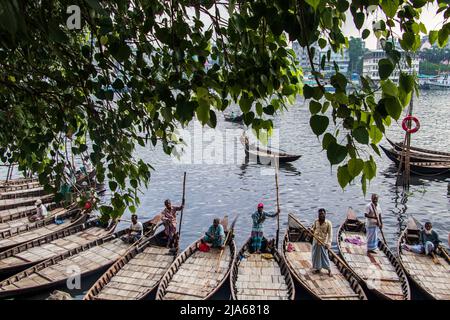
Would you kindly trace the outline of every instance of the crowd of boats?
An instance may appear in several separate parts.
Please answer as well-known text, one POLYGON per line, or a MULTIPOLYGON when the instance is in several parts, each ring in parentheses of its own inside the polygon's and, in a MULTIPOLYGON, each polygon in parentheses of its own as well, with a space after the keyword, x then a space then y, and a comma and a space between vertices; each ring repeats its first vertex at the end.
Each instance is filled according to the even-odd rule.
MULTIPOLYGON (((373 297, 384 299, 403 300, 411 299, 410 283, 414 282, 429 299, 450 299, 450 259, 447 251, 442 245, 436 250, 438 262, 423 254, 417 254, 402 249, 402 243, 415 244, 419 239, 420 225, 413 219, 400 236, 395 255, 382 238, 378 243, 379 254, 367 255, 365 244, 367 240, 365 225, 350 209, 337 234, 338 253, 327 247, 333 276, 311 272, 311 250, 314 234, 293 214, 288 214, 288 226, 280 249, 275 244, 275 240, 263 238, 263 254, 255 254, 250 249, 250 239, 238 252, 234 239, 234 228, 237 218, 228 226, 228 217, 224 217, 221 222, 227 235, 224 247, 206 251, 200 250, 201 238, 195 241, 180 253, 177 240, 174 248, 168 248, 160 214, 143 223, 144 236, 132 244, 122 240, 128 229, 116 230, 119 221, 101 222, 98 217, 90 216, 90 206, 75 201, 70 203, 53 203, 54 195, 46 194, 35 179, 19 179, 0 184, 0 277, 5 278, 0 284, 0 298, 13 298, 63 285, 76 274, 82 278, 106 270, 84 296, 84 300, 131 300, 148 298, 154 292, 157 300, 209 299, 228 281, 231 289, 230 298, 240 300, 295 299, 295 282, 317 299, 330 300, 363 300, 373 297), (31 205, 39 198, 49 207, 49 214, 45 219, 31 222, 28 218, 38 210, 31 205)), ((77 197, 87 190, 73 190, 77 197)), ((88 189, 93 190, 90 183, 88 189)))

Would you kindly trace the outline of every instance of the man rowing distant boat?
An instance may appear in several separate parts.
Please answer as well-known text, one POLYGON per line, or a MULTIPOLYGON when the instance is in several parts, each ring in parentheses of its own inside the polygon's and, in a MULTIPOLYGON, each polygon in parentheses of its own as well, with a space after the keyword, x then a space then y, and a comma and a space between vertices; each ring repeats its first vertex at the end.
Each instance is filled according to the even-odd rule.
POLYGON ((366 224, 367 246, 367 252, 368 254, 372 253, 376 254, 378 246, 378 229, 382 229, 383 225, 381 215, 382 211, 380 206, 378 202, 379 198, 378 194, 372 194, 370 203, 366 205, 366 211, 365 215, 366 219, 366 224))
POLYGON ((419 254, 425 253, 427 255, 431 256, 433 262, 438 263, 438 260, 435 255, 435 252, 441 242, 438 235, 432 228, 431 222, 426 222, 424 228, 420 231, 419 240, 419 244, 415 245, 411 245, 403 244, 403 249, 419 254))
POLYGON ((260 202, 257 207, 257 211, 252 214, 253 225, 251 235, 251 247, 255 253, 260 254, 261 250, 263 235, 263 223, 267 217, 276 217, 278 213, 268 213, 264 211, 264 205, 260 202))
POLYGON ((167 247, 171 247, 175 235, 177 230, 176 227, 177 221, 176 217, 177 215, 177 211, 178 211, 182 210, 184 206, 183 205, 179 206, 172 206, 171 203, 170 199, 168 199, 164 201, 165 207, 164 209, 161 213, 162 221, 164 225, 165 229, 165 234, 167 238, 167 247))
POLYGON ((332 276, 329 257, 327 248, 331 248, 332 237, 333 231, 332 225, 330 221, 326 219, 326 210, 322 208, 318 210, 318 219, 314 223, 312 229, 314 236, 312 247, 312 259, 313 273, 319 273, 322 268, 328 270, 328 275, 332 276), (318 239, 319 241, 315 240, 318 239))
POLYGON ((210 247, 217 248, 222 248, 224 247, 225 235, 224 229, 222 225, 220 223, 220 219, 216 217, 213 221, 213 225, 211 225, 205 235, 200 242, 204 243, 210 247))

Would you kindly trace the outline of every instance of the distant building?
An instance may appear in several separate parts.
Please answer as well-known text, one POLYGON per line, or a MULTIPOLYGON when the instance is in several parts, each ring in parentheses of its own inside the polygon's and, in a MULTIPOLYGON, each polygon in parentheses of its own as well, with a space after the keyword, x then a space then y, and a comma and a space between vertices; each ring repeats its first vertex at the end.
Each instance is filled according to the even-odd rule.
MULTIPOLYGON (((315 48, 315 53, 314 57, 313 62, 317 71, 323 72, 327 76, 331 75, 335 73, 334 62, 338 65, 340 73, 346 74, 348 73, 350 60, 349 57, 348 49, 344 48, 341 53, 336 53, 331 49, 330 61, 326 60, 325 67, 324 69, 321 69, 321 61, 323 56, 327 56, 327 51, 332 48, 328 47, 328 46, 323 49, 320 48, 317 43, 311 47, 315 48)), ((301 66, 305 72, 310 72, 311 68, 309 59, 306 48, 302 48, 297 41, 292 43, 292 48, 296 55, 299 62, 301 66)))
MULTIPOLYGON (((370 51, 364 55, 363 66, 363 76, 371 78, 374 81, 380 81, 378 70, 378 64, 381 59, 386 58, 386 54, 384 50, 377 49, 377 50, 370 51)), ((390 78, 393 82, 398 82, 400 74, 400 71, 406 72, 408 74, 419 73, 419 62, 420 62, 418 58, 413 58, 411 67, 408 66, 406 61, 403 56, 400 63, 401 66, 399 70, 398 66, 393 72, 390 78)))

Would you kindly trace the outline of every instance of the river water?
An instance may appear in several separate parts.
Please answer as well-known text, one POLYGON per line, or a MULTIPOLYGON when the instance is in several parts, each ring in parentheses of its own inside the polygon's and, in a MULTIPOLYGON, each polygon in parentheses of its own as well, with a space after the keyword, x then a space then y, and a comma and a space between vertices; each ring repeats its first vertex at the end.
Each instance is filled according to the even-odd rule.
MULTIPOLYGON (((280 223, 280 243, 286 229, 288 213, 293 212, 309 226, 316 217, 318 208, 326 208, 329 213, 326 217, 332 221, 335 235, 339 225, 344 219, 349 206, 353 207, 360 218, 372 192, 380 194, 380 204, 383 210, 384 232, 390 246, 394 249, 399 233, 410 215, 423 222, 429 219, 446 245, 450 222, 450 197, 448 188, 450 178, 440 177, 427 178, 413 177, 409 193, 402 198, 401 189, 396 189, 396 169, 389 159, 375 155, 378 168, 377 177, 369 184, 367 195, 363 195, 360 184, 356 183, 342 190, 337 181, 335 167, 331 168, 319 141, 309 127, 310 109, 301 99, 296 104, 275 117, 274 123, 280 147, 288 152, 303 155, 300 159, 290 164, 280 165, 279 175, 280 223)), ((183 172, 187 171, 186 190, 186 204, 183 217, 181 249, 185 248, 204 233, 214 218, 228 214, 230 221, 239 214, 235 229, 236 243, 239 249, 249 236, 251 227, 251 216, 259 202, 263 202, 267 211, 276 211, 276 192, 274 175, 269 166, 254 164, 244 164, 243 150, 234 157, 234 161, 221 161, 230 149, 225 150, 223 158, 219 153, 214 153, 215 160, 207 157, 217 145, 209 141, 224 141, 231 136, 241 132, 244 126, 219 120, 215 137, 212 130, 201 130, 199 125, 193 124, 186 128, 185 137, 194 143, 194 156, 185 158, 182 163, 166 155, 160 149, 140 148, 136 154, 152 164, 154 168, 149 188, 141 193, 141 207, 137 210, 141 221, 162 211, 164 199, 170 198, 175 206, 181 202, 183 172)), ((421 129, 413 135, 412 145, 445 151, 450 151, 449 91, 422 91, 420 98, 415 100, 414 114, 421 120, 421 129)), ((386 134, 391 140, 398 141, 403 140, 404 134, 400 123, 394 122, 386 134)), ((83 289, 71 293, 79 299, 100 274, 82 280, 83 289)), ((276 234, 276 219, 267 219, 265 223, 265 235, 270 237, 276 234)), ((45 298, 50 292, 46 292, 31 298, 45 298)), ((380 145, 388 146, 385 140, 380 145)), ((228 298, 225 292, 223 298, 228 298)))

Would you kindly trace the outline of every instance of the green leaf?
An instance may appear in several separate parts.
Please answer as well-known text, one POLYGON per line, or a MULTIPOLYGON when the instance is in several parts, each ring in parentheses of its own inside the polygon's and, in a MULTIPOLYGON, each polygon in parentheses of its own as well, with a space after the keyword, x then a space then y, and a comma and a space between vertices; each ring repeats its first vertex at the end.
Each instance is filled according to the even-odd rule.
POLYGON ((364 161, 361 159, 353 158, 349 160, 348 165, 348 171, 351 176, 351 177, 355 177, 359 175, 363 169, 364 167, 364 161))
POLYGON ((399 7, 399 0, 382 0, 381 2, 381 6, 386 15, 390 18, 393 18, 397 12, 397 11, 399 7))
POLYGON ((366 128, 364 127, 359 127, 355 129, 352 132, 353 137, 360 143, 363 144, 368 144, 369 142, 369 134, 366 128))
POLYGON ((210 108, 209 101, 206 99, 203 98, 199 100, 198 103, 199 104, 196 110, 197 117, 203 125, 207 123, 209 120, 210 112, 209 114, 210 108))
POLYGON ((337 8, 339 12, 346 12, 348 10, 349 6, 349 2, 345 0, 338 0, 337 4, 337 8))
POLYGON ((310 125, 312 129, 312 130, 316 136, 319 136, 325 132, 329 124, 329 120, 328 117, 320 115, 313 115, 310 120, 310 125))
POLYGON ((347 165, 343 166, 339 166, 337 171, 337 175, 338 181, 341 187, 341 188, 345 188, 351 180, 351 177, 349 173, 347 165))
POLYGON ((317 10, 318 5, 320 4, 320 0, 305 0, 305 2, 309 4, 312 8, 313 7, 314 10, 317 10))
POLYGON ((406 74, 407 73, 401 72, 400 75, 399 80, 399 84, 402 90, 408 93, 413 91, 415 82, 414 77, 414 76, 406 74))
POLYGON ((376 127, 378 126, 372 125, 369 131, 369 135, 373 144, 376 144, 380 142, 383 136, 382 132, 376 127))
POLYGON ((394 69, 394 65, 392 63, 389 59, 381 59, 378 63, 380 79, 382 80, 386 80, 392 73, 394 69))
POLYGON ((346 147, 336 143, 331 142, 328 147, 327 150, 327 157, 329 160, 331 165, 333 165, 341 163, 347 156, 348 152, 346 147))
POLYGON ((386 80, 381 82, 381 85, 384 96, 385 95, 393 97, 397 97, 398 95, 398 89, 396 84, 390 80, 386 80))
POLYGON ((429 43, 432 45, 437 41, 438 37, 438 31, 433 30, 429 32, 429 43))
POLYGON ((355 26, 356 26, 358 30, 360 30, 364 24, 365 18, 365 17, 364 13, 360 12, 359 12, 354 15, 354 20, 355 26))
POLYGON ((322 141, 322 146, 324 150, 328 149, 328 146, 333 143, 336 144, 336 138, 330 133, 325 133, 325 134, 322 141))
POLYGON ((365 162, 364 163, 364 169, 363 167, 364 174, 367 178, 368 179, 370 180, 374 178, 376 174, 376 164, 372 157, 369 158, 371 159, 365 162))
POLYGON ((370 35, 370 30, 366 29, 364 29, 362 33, 362 37, 363 39, 367 39, 370 35))
POLYGON ((385 99, 384 98, 384 102, 387 113, 394 119, 397 120, 400 118, 403 108, 398 98, 390 97, 385 99))
POLYGON ((117 183, 114 181, 109 181, 109 187, 112 192, 114 192, 117 188, 117 183))
POLYGON ((309 106, 310 111, 312 115, 319 113, 321 111, 322 107, 321 103, 317 102, 318 101, 311 100, 309 106))

